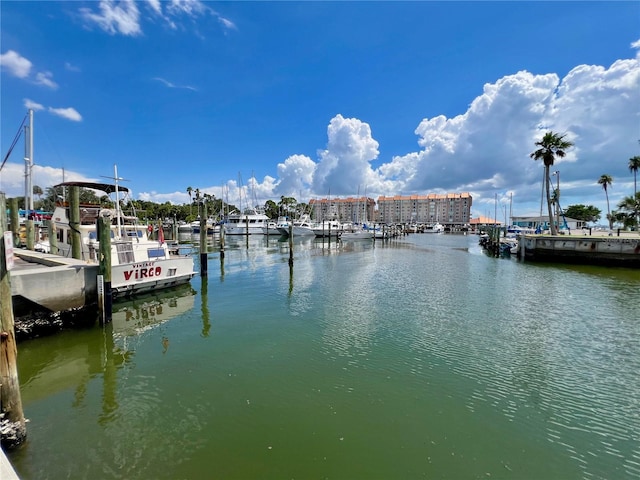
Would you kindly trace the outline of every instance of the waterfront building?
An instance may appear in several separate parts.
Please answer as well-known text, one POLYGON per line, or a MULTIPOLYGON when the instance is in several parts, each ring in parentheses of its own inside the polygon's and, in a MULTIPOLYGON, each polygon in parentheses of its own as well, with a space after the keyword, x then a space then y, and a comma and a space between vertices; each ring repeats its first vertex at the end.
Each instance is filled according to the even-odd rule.
POLYGON ((426 195, 414 195, 404 196, 398 195, 390 197, 382 196, 378 197, 378 222, 389 224, 400 223, 404 224, 408 223, 431 224, 438 222, 446 227, 463 227, 470 223, 471 216, 472 196, 468 193, 458 193, 436 194, 431 193, 426 195))
POLYGON ((311 199, 309 203, 312 209, 313 217, 317 221, 338 219, 341 222, 350 222, 357 223, 372 222, 376 221, 375 200, 365 196, 361 197, 311 199))
MULTIPOLYGON (((543 216, 512 216, 512 225, 520 227, 534 229, 539 227, 542 231, 550 229, 549 215, 543 216)), ((555 223, 559 229, 579 230, 583 228, 588 228, 588 222, 561 216, 559 219, 559 223, 555 223)))

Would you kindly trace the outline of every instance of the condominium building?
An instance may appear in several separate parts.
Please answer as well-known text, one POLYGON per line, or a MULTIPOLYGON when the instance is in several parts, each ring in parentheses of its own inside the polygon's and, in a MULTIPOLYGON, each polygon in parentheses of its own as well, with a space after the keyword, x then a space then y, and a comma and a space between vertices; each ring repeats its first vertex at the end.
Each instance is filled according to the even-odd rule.
POLYGON ((317 199, 311 199, 309 204, 312 209, 314 219, 319 221, 327 219, 337 219, 342 222, 352 222, 357 223, 372 222, 376 220, 375 202, 372 198, 364 197, 356 198, 352 197, 347 198, 317 199))
POLYGON ((373 199, 366 197, 353 198, 312 199, 309 203, 313 210, 313 218, 319 220, 336 218, 343 222, 361 222, 365 221, 390 224, 400 224, 414 223, 429 224, 438 222, 446 226, 462 226, 470 224, 472 200, 470 193, 449 193, 440 195, 436 194, 403 196, 397 195, 392 197, 382 196, 378 198, 376 210, 376 203, 373 199))
POLYGON ((382 196, 377 199, 378 213, 377 219, 381 223, 417 223, 428 224, 438 222, 446 226, 463 226, 469 224, 471 216, 472 196, 468 193, 448 193, 444 194, 413 195, 405 196, 396 195, 392 197, 382 196))

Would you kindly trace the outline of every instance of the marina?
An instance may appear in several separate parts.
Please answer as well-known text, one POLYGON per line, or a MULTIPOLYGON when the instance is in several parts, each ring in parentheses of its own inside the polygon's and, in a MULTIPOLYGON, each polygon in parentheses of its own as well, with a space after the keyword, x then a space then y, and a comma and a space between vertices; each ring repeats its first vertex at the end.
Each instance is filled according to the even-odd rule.
POLYGON ((25 415, 29 420, 28 442, 7 454, 20 479, 83 477, 106 478, 385 478, 634 478, 640 474, 637 448, 640 354, 640 277, 637 269, 550 264, 491 257, 479 246, 477 235, 413 235, 377 242, 329 242, 310 237, 289 240, 257 235, 228 238, 224 259, 213 245, 208 254, 208 278, 195 277, 181 290, 170 289, 114 304, 114 322, 103 327, 70 331, 19 343, 19 371, 25 415), (293 248, 295 264, 288 265, 289 248, 293 248))

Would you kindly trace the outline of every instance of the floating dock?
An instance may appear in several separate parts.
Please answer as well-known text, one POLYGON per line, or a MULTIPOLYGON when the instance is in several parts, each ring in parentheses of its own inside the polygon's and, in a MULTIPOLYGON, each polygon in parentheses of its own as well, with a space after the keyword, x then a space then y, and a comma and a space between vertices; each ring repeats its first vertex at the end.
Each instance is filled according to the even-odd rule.
POLYGON ((12 298, 15 316, 21 316, 35 310, 54 312, 60 312, 85 307, 97 302, 97 282, 98 266, 81 260, 27 250, 17 249, 14 252, 14 266, 10 273, 12 298))

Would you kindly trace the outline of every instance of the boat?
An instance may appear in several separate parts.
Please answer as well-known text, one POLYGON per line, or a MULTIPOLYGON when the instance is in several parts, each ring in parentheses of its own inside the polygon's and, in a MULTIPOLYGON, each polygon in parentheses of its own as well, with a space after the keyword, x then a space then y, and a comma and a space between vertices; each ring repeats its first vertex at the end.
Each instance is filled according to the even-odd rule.
POLYGON ((333 237, 339 237, 342 232, 342 224, 337 220, 324 220, 316 224, 311 227, 316 237, 322 238, 333 237))
POLYGON ((158 239, 149 238, 154 226, 139 225, 137 217, 124 215, 120 208, 118 193, 129 194, 129 189, 120 185, 116 184, 85 182, 64 182, 53 187, 76 187, 104 192, 108 196, 116 192, 115 208, 106 208, 100 205, 84 203, 80 205, 80 221, 77 227, 70 225, 69 206, 67 202, 58 202, 51 220, 56 226, 57 246, 60 255, 68 257, 72 256, 72 227, 80 233, 81 258, 89 263, 98 263, 99 247, 96 224, 98 217, 110 218, 111 240, 111 285, 113 296, 118 297, 170 287, 188 283, 195 274, 192 256, 181 255, 176 247, 171 247, 165 242, 162 229, 158 229, 158 239))
POLYGON ((341 236, 340 235, 341 240, 351 241, 356 240, 373 240, 375 236, 374 230, 370 229, 364 224, 348 224, 344 226, 341 236))
POLYGON ((229 214, 224 225, 224 231, 226 235, 244 235, 263 234, 263 227, 266 227, 270 219, 263 211, 256 207, 257 208, 248 208, 242 213, 235 213, 229 214))
POLYGON ((270 219, 267 223, 267 225, 262 227, 263 233, 265 235, 276 235, 278 236, 283 235, 279 228, 284 228, 288 231, 288 222, 287 217, 280 216, 276 221, 270 219))
POLYGON ((278 227, 279 231, 284 235, 289 235, 289 231, 291 230, 291 232, 294 237, 299 236, 315 236, 313 229, 313 225, 310 218, 309 214, 302 214, 298 219, 293 221, 291 226, 286 226, 278 227))
MULTIPOLYGON (((219 234, 220 230, 220 224, 215 223, 213 219, 207 218, 206 223, 207 235, 219 234)), ((190 231, 192 235, 199 235, 201 228, 200 224, 200 220, 195 220, 190 223, 190 231)))
POLYGON ((191 233, 192 229, 191 224, 184 221, 180 221, 178 225, 178 232, 181 234, 191 233))
POLYGON ((433 224, 429 224, 425 226, 424 231, 426 233, 440 233, 444 232, 445 228, 445 227, 438 222, 437 222, 433 224))

